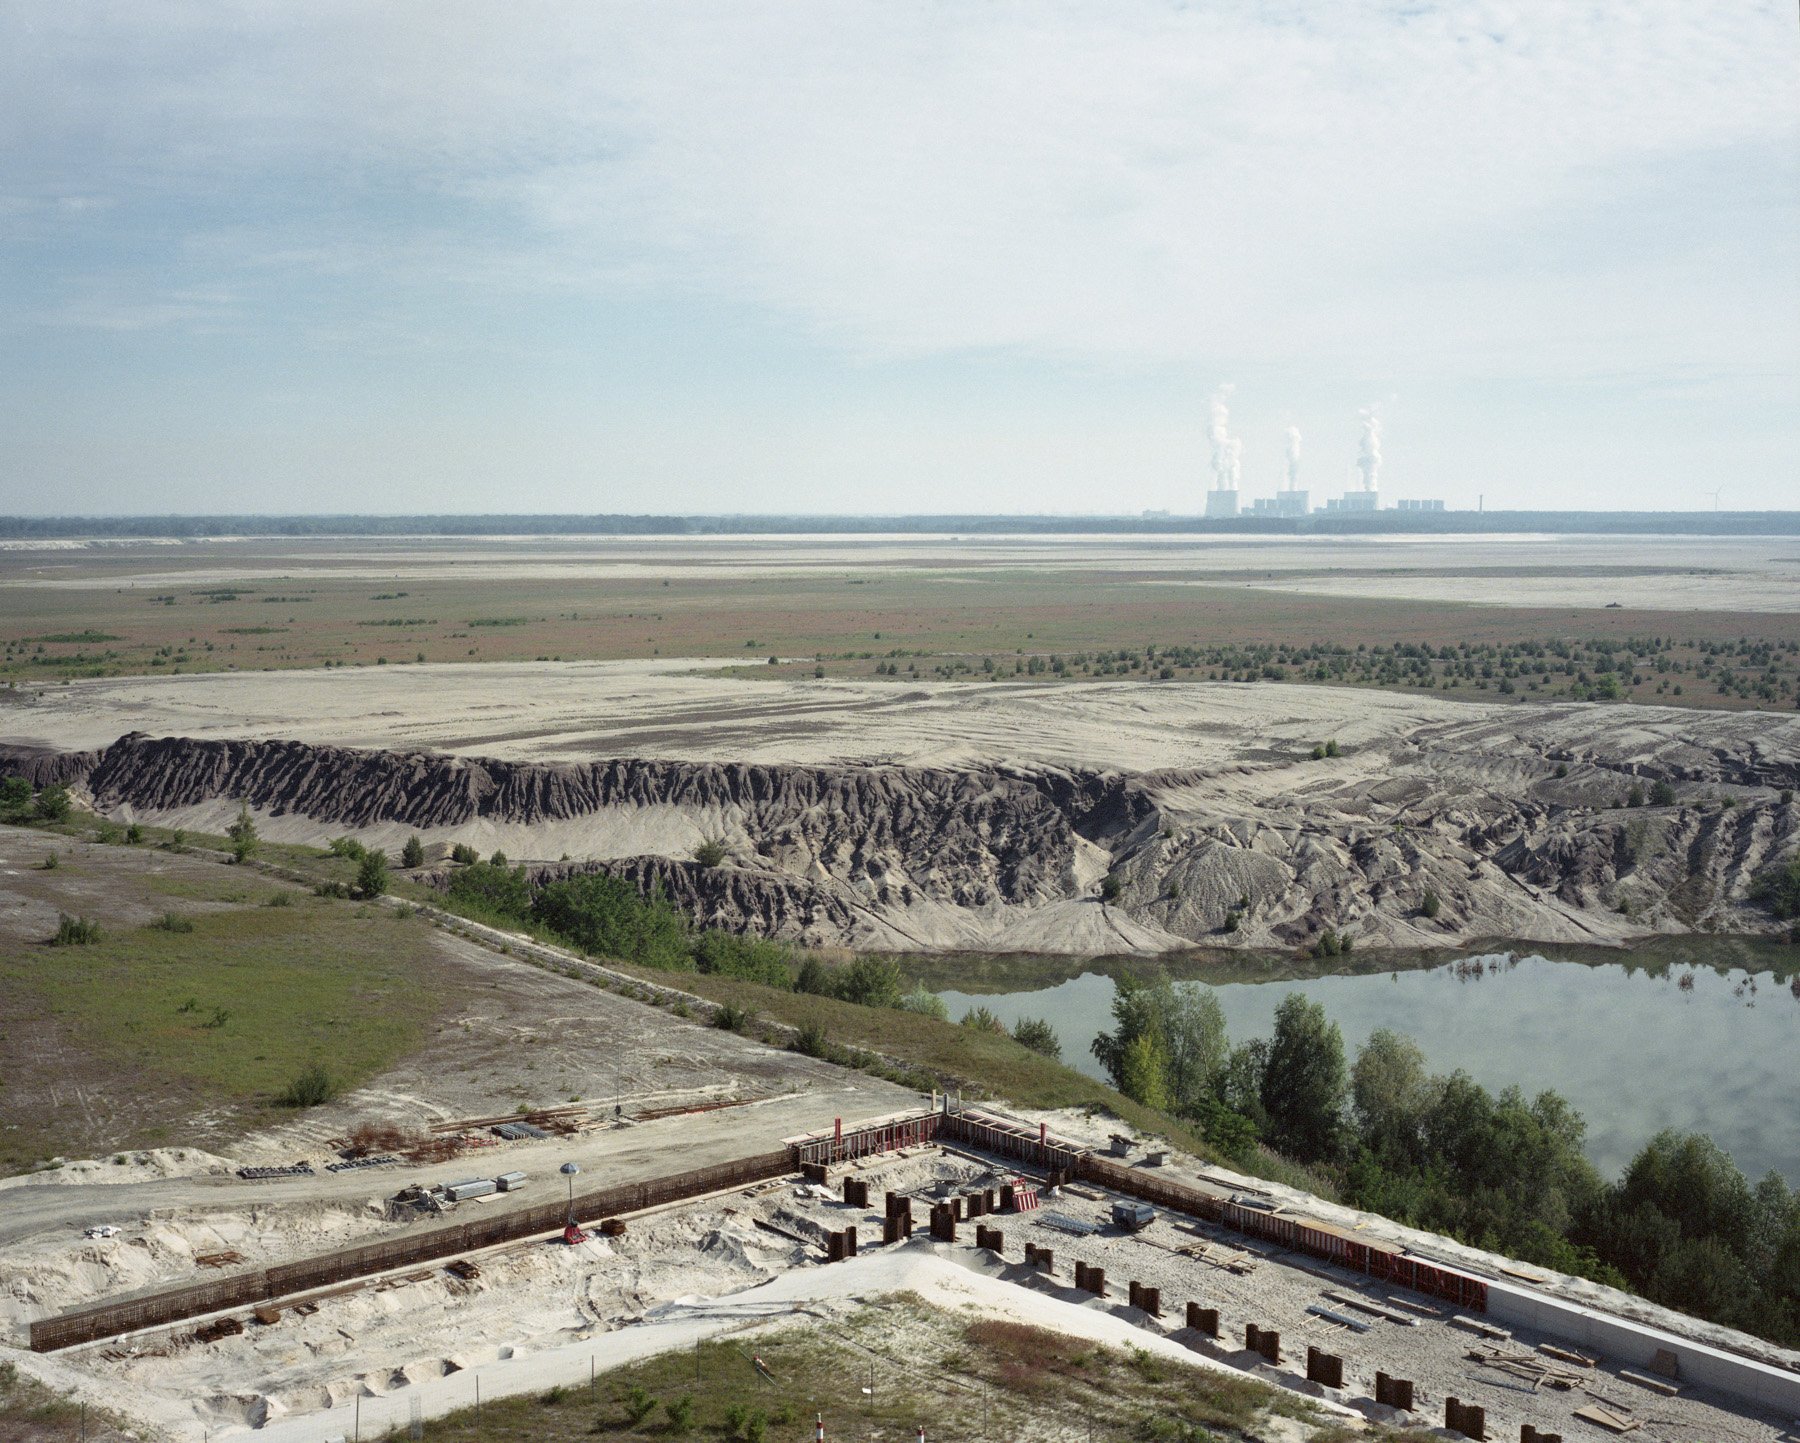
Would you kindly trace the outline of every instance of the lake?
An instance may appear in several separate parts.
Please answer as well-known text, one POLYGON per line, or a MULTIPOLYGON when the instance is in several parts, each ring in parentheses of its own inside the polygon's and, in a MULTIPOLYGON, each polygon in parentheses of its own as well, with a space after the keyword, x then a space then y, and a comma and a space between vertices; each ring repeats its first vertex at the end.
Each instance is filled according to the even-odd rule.
MULTIPOLYGON (((1461 1067, 1493 1092, 1515 1083, 1529 1094, 1548 1088, 1565 1096, 1587 1119, 1587 1153, 1608 1178, 1616 1175, 1651 1135, 1666 1127, 1704 1132, 1725 1148, 1753 1181, 1772 1168, 1800 1187, 1800 997, 1794 990, 1796 949, 1683 938, 1628 952, 1548 956, 1528 949, 1478 951, 1422 965, 1416 953, 1399 960, 1364 954, 1323 975, 1293 975, 1322 965, 1236 957, 1174 964, 1177 986, 1212 986, 1223 1010, 1233 1044, 1272 1033, 1274 1011, 1284 995, 1298 991, 1321 1004, 1342 1030, 1349 1058, 1382 1025, 1415 1038, 1436 1073, 1461 1067)), ((962 981, 955 958, 906 959, 944 999, 954 1019, 983 1004, 1010 1025, 1023 1017, 1043 1017, 1057 1030, 1067 1063, 1103 1077, 1089 1049, 1096 1034, 1110 1028, 1115 975, 1124 970, 1153 971, 1157 964, 1127 959, 975 959, 979 981, 962 981), (1005 991, 961 991, 947 985, 953 977, 970 987, 1001 986, 1005 991)))

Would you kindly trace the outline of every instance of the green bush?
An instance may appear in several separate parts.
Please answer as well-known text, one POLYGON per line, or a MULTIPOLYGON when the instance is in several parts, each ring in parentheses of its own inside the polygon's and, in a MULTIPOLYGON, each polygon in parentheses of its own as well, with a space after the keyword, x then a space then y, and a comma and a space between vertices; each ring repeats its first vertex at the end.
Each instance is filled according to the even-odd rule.
POLYGON ((539 891, 532 909, 535 919, 577 948, 594 955, 618 958, 648 966, 686 971, 694 968, 686 919, 657 894, 644 899, 630 883, 597 872, 551 883, 539 891))
POLYGON ((0 819, 19 820, 30 810, 33 798, 33 790, 30 783, 22 776, 10 775, 0 782, 0 819))
POLYGON ((901 1010, 935 1018, 939 1020, 948 1020, 948 1008, 940 997, 921 985, 902 997, 899 1005, 901 1010))
POLYGON ((451 860, 455 863, 461 865, 470 865, 479 861, 479 855, 473 847, 465 843, 455 843, 451 852, 451 860))
POLYGON ((1669 782, 1659 780, 1653 785, 1651 793, 1651 804, 1660 807, 1672 806, 1677 804, 1677 796, 1673 787, 1669 782))
POLYGON ((362 898, 374 898, 385 894, 389 886, 389 866, 386 854, 378 849, 366 850, 358 866, 356 889, 362 898))
POLYGON ((633 1427, 640 1425, 655 1407, 655 1399, 639 1384, 633 1384, 622 1401, 626 1416, 633 1427))
MULTIPOLYGON (((524 923, 532 913, 532 894, 524 868, 509 869, 477 860, 472 860, 450 876, 446 895, 457 909, 482 919, 517 925, 524 923)), ((473 849, 464 849, 474 858, 473 849)))
POLYGON ((259 835, 252 816, 246 803, 240 802, 240 809, 237 817, 227 829, 227 836, 230 842, 234 861, 242 864, 260 847, 259 835))
POLYGON ((67 914, 60 914, 57 931, 49 940, 49 946, 64 946, 91 945, 102 941, 102 932, 98 923, 85 918, 73 917, 67 914))
POLYGON ((1122 890, 1122 882, 1116 874, 1109 873, 1102 879, 1100 887, 1100 894, 1103 901, 1109 903, 1115 901, 1120 897, 1122 890))
POLYGON ((279 1105, 297 1108, 317 1106, 330 1101, 337 1095, 338 1087, 322 1063, 314 1063, 294 1078, 276 1099, 279 1105))
POLYGON ((678 1435, 687 1433, 692 1427, 694 1407, 694 1400, 691 1394, 684 1394, 677 1398, 665 1401, 664 1408, 668 1423, 668 1432, 678 1435))
POLYGON ((826 1031, 822 1025, 815 1022, 810 1022, 800 1027, 792 1049, 806 1056, 821 1059, 827 1058, 830 1051, 830 1044, 826 1031))
POLYGON ((740 1007, 729 1002, 720 1006, 713 1018, 713 1025, 719 1029, 741 1033, 746 1032, 754 1021, 756 1015, 754 1010, 740 1007))
POLYGON ((783 944, 763 939, 744 937, 714 929, 700 931, 693 941, 692 954, 695 966, 702 973, 736 977, 784 990, 793 986, 790 949, 783 944))
POLYGON ((144 837, 143 827, 135 821, 126 827, 125 836, 126 844, 135 845, 140 844, 144 837))
POLYGON ((66 820, 72 807, 67 789, 60 786, 49 786, 37 793, 34 804, 35 816, 42 821, 56 823, 66 820))
POLYGON ((182 934, 194 932, 194 924, 192 919, 172 911, 166 911, 148 925, 153 928, 171 933, 182 934))
POLYGON ((835 971, 833 994, 841 1000, 871 1007, 898 1007, 902 997, 902 977, 898 963, 880 958, 860 956, 835 971))
POLYGON ((1778 919, 1785 920, 1800 918, 1800 853, 1785 863, 1764 871, 1753 879, 1748 895, 1751 901, 1769 911, 1778 919))
POLYGON ((1013 1039, 1031 1050, 1054 1061, 1061 1061, 1061 1047, 1060 1040, 1055 1030, 1047 1020, 1022 1017, 1012 1029, 1013 1039))
POLYGON ((727 857, 727 846, 721 838, 709 837, 702 841, 695 850, 694 857, 701 866, 710 869, 719 866, 727 857))
POLYGON ((328 844, 328 850, 331 855, 359 862, 366 852, 359 840, 346 836, 332 839, 328 844))
POLYGON ((415 869, 423 866, 425 861, 424 847, 421 839, 416 835, 410 835, 404 844, 401 856, 401 866, 407 869, 415 869))
POLYGON ((1439 915, 1441 908, 1441 900, 1438 894, 1433 890, 1428 889, 1424 894, 1421 905, 1421 910, 1426 919, 1434 919, 1439 915))

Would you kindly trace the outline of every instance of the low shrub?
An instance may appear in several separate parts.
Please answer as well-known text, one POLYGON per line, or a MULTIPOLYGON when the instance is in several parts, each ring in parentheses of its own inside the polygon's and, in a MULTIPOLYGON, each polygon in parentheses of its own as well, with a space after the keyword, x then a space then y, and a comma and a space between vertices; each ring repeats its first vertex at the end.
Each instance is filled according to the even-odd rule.
POLYGON ((60 914, 57 931, 49 940, 49 945, 60 946, 93 945, 101 941, 103 934, 98 923, 86 918, 73 917, 67 914, 60 914))
POLYGON ((323 1064, 315 1062, 294 1078, 275 1100, 282 1106, 301 1108, 321 1105, 333 1099, 337 1093, 337 1086, 323 1064))

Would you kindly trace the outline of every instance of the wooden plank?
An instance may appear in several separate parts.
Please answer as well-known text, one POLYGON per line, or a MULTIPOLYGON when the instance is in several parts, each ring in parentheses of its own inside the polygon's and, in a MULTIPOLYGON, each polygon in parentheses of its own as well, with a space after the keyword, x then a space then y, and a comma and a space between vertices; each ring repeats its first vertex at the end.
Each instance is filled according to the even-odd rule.
POLYGON ((1402 1326, 1418 1327, 1418 1319, 1391 1310, 1358 1295, 1340 1291, 1328 1291, 1323 1295, 1331 1300, 1402 1326))
POLYGON ((1679 1385, 1671 1383, 1664 1379, 1656 1378, 1630 1370, 1620 1370, 1618 1376, 1622 1379, 1638 1386, 1666 1396, 1676 1396, 1682 1391, 1679 1385))
POLYGON ((1574 1416, 1619 1434, 1627 1433, 1642 1427, 1641 1421, 1596 1404, 1574 1409, 1574 1416))

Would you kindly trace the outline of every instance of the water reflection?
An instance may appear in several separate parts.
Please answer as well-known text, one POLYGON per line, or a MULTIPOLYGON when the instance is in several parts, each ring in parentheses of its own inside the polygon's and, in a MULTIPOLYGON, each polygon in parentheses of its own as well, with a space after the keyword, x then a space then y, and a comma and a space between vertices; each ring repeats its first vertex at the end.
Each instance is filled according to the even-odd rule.
MULTIPOLYGON (((1437 1072, 1463 1068, 1493 1091, 1515 1083, 1530 1093, 1549 1087, 1564 1095, 1588 1120, 1587 1152, 1605 1173, 1614 1175, 1659 1128, 1706 1131, 1754 1178, 1773 1168, 1800 1186, 1800 982, 1794 949, 1679 939, 1628 952, 1520 953, 1496 949, 1428 965, 1397 966, 1393 953, 1332 960, 1333 970, 1285 957, 1232 955, 1222 967, 1205 958, 1180 958, 1168 969, 1180 979, 1201 971, 1215 991, 1235 1042, 1269 1033, 1280 998, 1296 990, 1321 1003, 1341 1028, 1350 1054, 1379 1026, 1413 1035, 1437 1072)), ((1090 1042, 1109 1025, 1115 976, 1124 970, 1151 971, 1142 959, 935 959, 908 959, 908 969, 942 994, 954 1018, 983 1003, 1010 1025, 1026 1015, 1048 1019, 1062 1040, 1065 1061, 1099 1077, 1090 1042), (959 960, 979 979, 980 993, 949 987, 959 960)))

